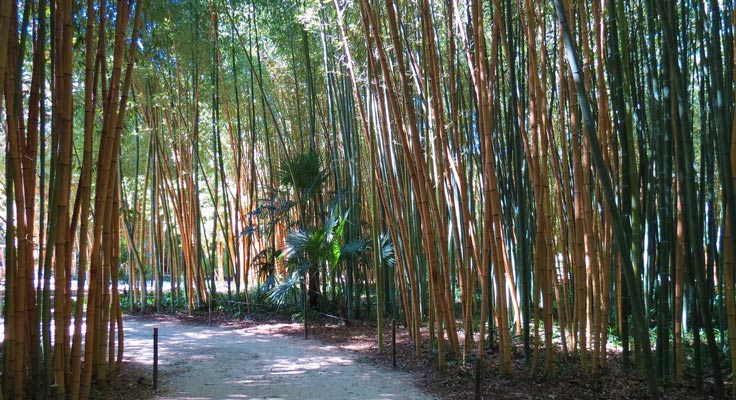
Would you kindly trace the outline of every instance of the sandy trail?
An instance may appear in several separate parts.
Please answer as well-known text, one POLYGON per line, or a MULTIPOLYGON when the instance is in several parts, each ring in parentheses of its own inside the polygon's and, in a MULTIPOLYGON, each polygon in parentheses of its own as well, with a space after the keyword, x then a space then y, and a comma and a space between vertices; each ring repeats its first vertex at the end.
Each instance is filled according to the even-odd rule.
POLYGON ((152 343, 153 327, 159 327, 159 394, 157 400, 181 399, 201 400, 228 399, 421 399, 433 399, 417 388, 412 377, 404 373, 384 369, 360 362, 351 354, 313 340, 307 340, 269 333, 269 325, 249 328, 211 327, 185 324, 175 321, 145 321, 126 318, 124 325, 126 340, 125 360, 152 365, 153 356, 152 343))

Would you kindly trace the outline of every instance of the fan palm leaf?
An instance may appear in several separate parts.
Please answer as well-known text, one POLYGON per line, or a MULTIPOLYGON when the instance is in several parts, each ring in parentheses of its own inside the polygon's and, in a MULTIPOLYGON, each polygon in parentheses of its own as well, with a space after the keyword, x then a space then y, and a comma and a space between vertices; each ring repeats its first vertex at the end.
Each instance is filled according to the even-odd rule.
POLYGON ((294 271, 291 276, 271 290, 268 295, 268 299, 272 304, 281 305, 285 304, 288 297, 291 296, 298 296, 300 288, 301 277, 298 271, 294 271))
POLYGON ((324 183, 327 179, 327 174, 322 167, 319 155, 315 152, 311 151, 294 155, 293 157, 282 160, 277 172, 277 177, 282 185, 294 188, 301 201, 306 201, 310 199, 320 192, 324 183))
POLYGON ((396 265, 396 259, 394 247, 389 235, 385 233, 381 233, 379 237, 380 254, 381 260, 381 265, 385 267, 392 268, 396 265))

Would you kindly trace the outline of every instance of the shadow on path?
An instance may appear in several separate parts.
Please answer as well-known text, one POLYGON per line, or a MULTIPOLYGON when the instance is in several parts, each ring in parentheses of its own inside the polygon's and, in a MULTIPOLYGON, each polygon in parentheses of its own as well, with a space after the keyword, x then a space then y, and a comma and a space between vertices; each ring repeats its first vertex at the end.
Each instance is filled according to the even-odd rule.
POLYGON ((145 321, 127 317, 124 323, 125 335, 125 360, 149 365, 153 362, 152 336, 154 327, 159 327, 159 396, 155 398, 160 400, 177 399, 208 400, 221 399, 406 399, 433 399, 416 388, 413 378, 404 373, 388 370, 358 362, 353 355, 313 340, 305 340, 268 333, 266 329, 190 325, 174 321, 145 321))

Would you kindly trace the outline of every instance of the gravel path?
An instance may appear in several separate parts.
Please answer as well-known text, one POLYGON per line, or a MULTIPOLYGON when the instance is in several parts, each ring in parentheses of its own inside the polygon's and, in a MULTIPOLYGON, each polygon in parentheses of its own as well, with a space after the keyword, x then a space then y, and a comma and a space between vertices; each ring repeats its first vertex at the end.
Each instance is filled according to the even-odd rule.
POLYGON ((144 321, 126 318, 124 325, 126 337, 126 361, 136 362, 153 365, 152 335, 154 326, 159 328, 159 383, 158 400, 181 399, 203 400, 228 399, 406 399, 433 399, 416 387, 412 377, 404 373, 384 369, 360 362, 353 355, 317 341, 301 339, 270 333, 273 327, 267 325, 245 329, 227 327, 190 325, 174 321, 144 321))

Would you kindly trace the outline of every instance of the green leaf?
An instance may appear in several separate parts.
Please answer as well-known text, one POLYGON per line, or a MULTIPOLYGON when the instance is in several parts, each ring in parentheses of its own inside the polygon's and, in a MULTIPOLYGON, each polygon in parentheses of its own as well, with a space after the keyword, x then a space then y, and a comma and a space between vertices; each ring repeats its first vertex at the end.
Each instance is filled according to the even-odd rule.
POLYGON ((295 296, 299 294, 301 279, 300 274, 296 271, 291 274, 292 275, 280 284, 274 287, 268 294, 268 299, 270 302, 279 306, 285 304, 287 299, 290 295, 295 296))

